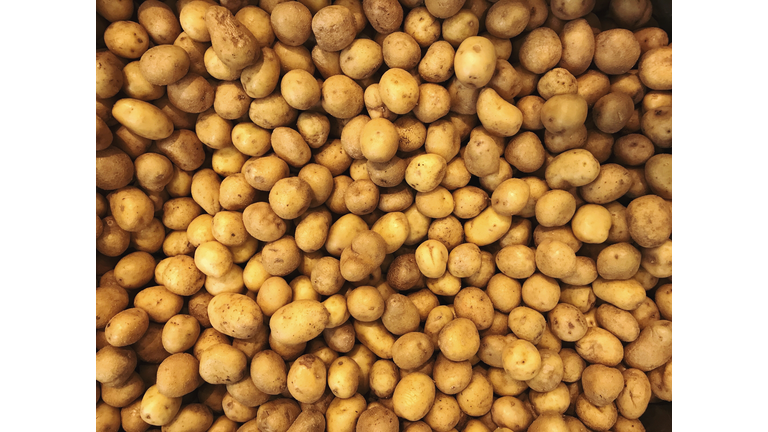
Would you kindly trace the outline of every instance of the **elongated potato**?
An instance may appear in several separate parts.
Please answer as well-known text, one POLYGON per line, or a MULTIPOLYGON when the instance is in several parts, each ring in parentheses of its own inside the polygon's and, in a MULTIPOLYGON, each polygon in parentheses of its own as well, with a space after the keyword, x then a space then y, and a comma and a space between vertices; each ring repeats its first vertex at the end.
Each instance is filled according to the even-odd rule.
POLYGON ((137 99, 123 98, 118 101, 113 105, 112 112, 113 117, 132 132, 144 138, 152 140, 160 140, 168 137, 174 132, 174 126, 170 119, 165 113, 155 106, 149 103, 137 99))
POLYGON ((326 327, 330 316, 327 310, 320 302, 312 300, 299 300, 290 303, 277 310, 272 316, 269 323, 271 331, 271 337, 282 343, 294 345, 306 342, 320 335, 326 327))

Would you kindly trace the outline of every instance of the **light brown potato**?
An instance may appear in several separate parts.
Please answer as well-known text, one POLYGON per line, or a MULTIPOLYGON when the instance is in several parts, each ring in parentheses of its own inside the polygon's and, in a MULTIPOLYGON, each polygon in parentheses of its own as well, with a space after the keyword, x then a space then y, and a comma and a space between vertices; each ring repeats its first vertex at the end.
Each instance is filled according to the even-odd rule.
POLYGON ((528 71, 534 74, 542 74, 551 69, 559 63, 562 55, 562 44, 558 35, 554 30, 546 27, 539 27, 529 32, 523 40, 519 50, 519 60, 521 65, 528 71))
POLYGON ((158 390, 157 386, 153 385, 148 388, 142 399, 140 411, 140 416, 143 421, 149 425, 160 426, 167 425, 172 421, 181 408, 182 398, 172 398, 162 395, 158 390))
POLYGON ((111 345, 117 347, 123 347, 131 345, 139 340, 145 333, 149 325, 149 316, 143 309, 137 308, 129 308, 118 313, 110 319, 105 328, 105 333, 106 341, 111 345))
POLYGON ((485 86, 491 80, 495 68, 496 60, 495 49, 491 41, 486 38, 478 36, 473 36, 465 39, 457 49, 454 59, 454 69, 456 78, 463 84, 471 87, 478 88, 485 86))
POLYGON ((498 38, 510 39, 520 34, 525 30, 530 20, 531 13, 527 3, 510 0, 502 0, 493 4, 488 10, 485 19, 485 27, 490 34, 498 38))
POLYGON ((397 30, 401 25, 403 21, 404 11, 402 6, 399 2, 392 0, 366 0, 362 2, 364 14, 368 21, 375 31, 382 35, 387 35, 397 30))
POLYGON ((357 33, 355 25, 355 19, 351 10, 344 6, 333 5, 335 6, 326 6, 315 13, 311 23, 312 31, 315 37, 317 46, 324 51, 333 52, 342 50, 346 47, 354 40, 357 33))
POLYGON ((590 327, 585 335, 576 344, 575 348, 580 356, 590 363, 595 363, 613 367, 619 364, 622 360, 624 350, 620 340, 608 331, 598 327, 590 327))
POLYGON ((565 303, 560 303, 547 313, 550 324, 551 331, 560 339, 567 342, 575 342, 582 338, 586 333, 588 328, 587 323, 581 311, 575 306, 565 303))
POLYGON ((182 78, 172 83, 167 85, 167 93, 169 101, 180 110, 189 113, 201 113, 207 110, 213 106, 215 91, 211 84, 201 75, 190 71, 182 78))
POLYGON ((247 358, 242 351, 227 344, 219 343, 209 347, 200 353, 199 361, 200 363, 200 377, 206 382, 210 384, 233 384, 239 381, 248 375, 247 362, 247 358))
POLYGON ((599 174, 593 181, 579 188, 579 193, 586 202, 594 204, 605 204, 609 202, 614 201, 626 194, 632 186, 632 182, 627 169, 617 164, 610 163, 601 165, 599 174))
POLYGON ((149 36, 143 26, 136 22, 125 20, 112 22, 104 32, 104 42, 109 50, 116 55, 128 59, 137 59, 148 49, 150 40, 149 36))
POLYGON ((672 229, 671 222, 671 204, 660 197, 656 195, 647 195, 634 199, 627 207, 627 221, 631 237, 638 245, 644 248, 652 248, 660 246, 668 239, 671 234, 672 229))
POLYGON ((617 75, 625 73, 633 67, 640 57, 641 52, 640 45, 632 32, 625 29, 617 28, 600 32, 595 38, 595 51, 594 60, 595 64, 600 71, 609 75, 617 75))
POLYGON ((288 372, 287 379, 287 389, 293 398, 302 403, 313 403, 321 398, 325 390, 327 379, 326 367, 319 357, 312 354, 305 354, 297 359, 292 365, 288 372))

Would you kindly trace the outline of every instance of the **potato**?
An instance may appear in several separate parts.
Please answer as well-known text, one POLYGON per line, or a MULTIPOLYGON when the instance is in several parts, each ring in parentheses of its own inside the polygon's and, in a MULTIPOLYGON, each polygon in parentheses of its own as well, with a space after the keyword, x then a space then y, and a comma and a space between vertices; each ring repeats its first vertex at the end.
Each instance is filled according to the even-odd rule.
POLYGON ((190 71, 182 78, 172 83, 167 85, 167 93, 169 101, 180 110, 189 113, 201 113, 207 110, 213 106, 214 98, 215 94, 214 89, 211 85, 205 78, 198 74, 190 71))
POLYGON ((429 376, 419 372, 408 375, 401 379, 395 388, 392 398, 395 413, 397 416, 410 421, 417 421, 425 417, 429 411, 435 399, 435 385, 429 376))
POLYGON ((335 75, 326 79, 323 83, 321 89, 322 107, 331 116, 341 119, 348 119, 357 116, 362 110, 364 103, 364 97, 363 89, 349 77, 342 75, 335 75))
POLYGON ((329 318, 328 312, 320 302, 311 300, 299 300, 288 304, 279 309, 273 314, 269 324, 272 337, 281 342, 287 344, 297 344, 306 342, 314 338, 322 333, 326 326, 329 318))
POLYGON ((344 6, 335 6, 325 6, 316 13, 312 19, 311 27, 316 40, 317 45, 321 50, 332 52, 341 50, 348 46, 355 38, 357 32, 354 15, 350 9, 344 6))
POLYGON ((417 330, 420 322, 420 315, 418 310, 409 298, 400 294, 393 293, 385 300, 385 310, 381 317, 381 321, 385 328, 391 333, 399 336, 417 330))
POLYGON ((137 59, 149 48, 149 36, 144 28, 141 24, 131 21, 124 20, 112 22, 107 28, 104 33, 104 41, 108 49, 113 53, 118 56, 129 59, 137 59))
POLYGON ((153 385, 148 388, 142 399, 140 415, 142 420, 149 425, 158 426, 163 426, 169 424, 176 416, 181 407, 182 399, 179 397, 168 397, 160 393, 157 386, 153 385))
POLYGON ((596 363, 612 367, 618 365, 622 360, 622 355, 623 351, 621 341, 608 331, 597 327, 590 327, 585 335, 581 339, 576 342, 575 348, 580 356, 590 363, 596 363))
POLYGON ((122 347, 130 345, 138 341, 146 332, 149 325, 149 316, 143 309, 137 308, 130 308, 119 312, 110 319, 105 328, 105 336, 108 343, 113 346, 118 347, 122 347))
POLYGON ((236 348, 224 343, 217 343, 207 348, 200 353, 199 358, 200 366, 199 370, 200 376, 204 381, 210 384, 233 384, 244 378, 248 374, 247 363, 247 358, 243 352, 236 348))
POLYGON ((151 104, 137 99, 123 98, 116 102, 112 109, 112 114, 116 120, 122 124, 132 132, 144 138, 155 140, 160 140, 169 137, 173 132, 174 127, 167 115, 158 108, 151 104))
POLYGON ((631 97, 621 92, 611 92, 602 97, 595 103, 592 113, 592 118, 596 127, 601 131, 607 133, 616 133, 623 129, 629 121, 634 111, 634 104, 631 97))
POLYGON ((652 323, 643 329, 637 339, 625 347, 624 360, 628 366, 647 372, 657 368, 663 365, 671 359, 672 323, 666 320, 659 320, 652 323))
POLYGON ((480 88, 488 84, 493 76, 495 68, 496 60, 495 49, 491 41, 486 38, 478 36, 473 36, 465 39, 458 48, 454 57, 453 65, 456 78, 464 85, 474 88, 480 88))
POLYGON ((519 60, 521 65, 528 71, 534 74, 542 74, 551 69, 559 63, 562 55, 562 44, 556 32, 550 28, 544 27, 539 27, 529 32, 523 40, 519 50, 519 60))
POLYGON ((107 20, 111 22, 128 19, 132 16, 135 7, 131 1, 111 1, 101 0, 96 2, 96 12, 107 20))
POLYGON ((635 242, 640 246, 644 248, 652 248, 660 246, 668 239, 671 234, 672 229, 671 222, 671 204, 660 197, 656 195, 648 195, 633 199, 627 207, 627 221, 630 235, 635 242))
POLYGON ((558 66, 568 70, 572 75, 577 76, 585 72, 591 63, 595 50, 595 37, 589 24, 584 18, 572 20, 565 24, 560 34, 560 38, 562 46, 562 54, 558 66))
POLYGON ((514 105, 502 99, 495 90, 487 88, 480 91, 477 101, 477 115, 484 127, 491 133, 499 136, 508 137, 515 135, 521 128, 523 117, 521 111, 514 105))
POLYGON ((334 398, 328 406, 326 413, 327 428, 328 432, 352 432, 356 429, 352 426, 355 425, 361 413, 365 411, 367 404, 364 397, 359 393, 351 398, 346 399, 334 398))
POLYGON ((305 354, 297 359, 292 365, 288 372, 287 379, 287 388, 291 396, 298 401, 302 403, 313 403, 321 398, 326 386, 326 367, 322 361, 318 357, 311 354, 305 354))
POLYGON ((595 37, 595 47, 594 62, 598 69, 604 73, 610 75, 618 75, 628 72, 637 62, 640 57, 641 52, 640 45, 634 35, 630 30, 620 28, 616 28, 600 32, 595 37))
POLYGON ((527 5, 522 2, 518 2, 511 0, 504 0, 494 3, 488 10, 485 19, 485 25, 488 32, 497 38, 508 39, 512 38, 522 33, 526 28, 529 22, 531 13, 527 5))
POLYGON ((402 69, 393 68, 387 70, 381 77, 379 84, 379 91, 381 100, 388 110, 396 114, 406 114, 416 107, 420 95, 418 83, 410 73, 402 69))
POLYGON ((184 299, 180 296, 171 292, 163 286, 155 286, 142 289, 136 296, 134 300, 134 306, 145 310, 148 314, 151 321, 159 323, 165 323, 182 309, 184 299))
POLYGON ((580 394, 576 400, 575 407, 578 418, 589 428, 595 430, 609 430, 616 422, 618 414, 615 404, 611 403, 602 407, 596 407, 589 402, 584 394, 580 394))
POLYGON ((192 315, 180 314, 169 319, 163 327, 162 336, 162 343, 165 350, 172 354, 180 353, 188 350, 193 347, 200 333, 200 323, 192 315))
POLYGON ((254 337, 259 333, 263 320, 261 310, 255 301, 241 294, 233 293, 222 293, 214 296, 208 305, 208 316, 213 327, 224 334, 240 339, 248 339, 254 337))

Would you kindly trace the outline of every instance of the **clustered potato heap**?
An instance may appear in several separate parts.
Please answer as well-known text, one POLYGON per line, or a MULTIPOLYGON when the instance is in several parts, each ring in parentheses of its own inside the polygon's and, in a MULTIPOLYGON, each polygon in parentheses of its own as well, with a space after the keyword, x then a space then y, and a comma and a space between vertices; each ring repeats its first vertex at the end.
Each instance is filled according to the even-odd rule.
POLYGON ((96 292, 96 431, 135 432, 336 432, 645 431, 639 419, 650 403, 672 400, 671 281, 671 47, 667 34, 652 20, 650 0, 302 0, 167 0, 97 0, 97 37, 96 66, 97 287, 96 292))

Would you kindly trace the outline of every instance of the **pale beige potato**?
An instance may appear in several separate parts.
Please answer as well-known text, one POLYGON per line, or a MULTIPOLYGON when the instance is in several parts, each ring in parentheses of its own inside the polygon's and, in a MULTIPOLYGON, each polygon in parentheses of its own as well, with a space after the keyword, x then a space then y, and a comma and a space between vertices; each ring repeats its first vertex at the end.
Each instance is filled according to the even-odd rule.
POLYGON ((213 87, 204 77, 197 73, 190 71, 182 78, 168 85, 166 90, 168 98, 172 105, 184 112, 197 114, 205 111, 213 106, 215 91, 213 87))
POLYGON ((280 85, 282 96, 291 107, 303 111, 311 108, 320 102, 321 94, 320 86, 317 80, 307 71, 300 69, 295 69, 286 73, 282 78, 280 85))
POLYGON ((559 36, 562 44, 562 54, 558 66, 566 69, 574 75, 577 76, 585 72, 591 63, 594 55, 595 47, 595 37, 591 27, 586 19, 580 18, 568 22, 564 26, 559 36))
POLYGON ((340 5, 324 6, 315 13, 312 19, 311 26, 317 45, 321 50, 332 52, 342 50, 354 40, 357 33, 353 12, 349 8, 340 5))
POLYGON ((199 0, 194 0, 181 5, 177 5, 177 10, 181 27, 188 37, 197 42, 211 42, 211 37, 205 22, 205 16, 208 8, 215 3, 199 0))
POLYGON ((125 0, 110 1, 104 0, 100 0, 96 2, 96 9, 97 13, 110 22, 130 19, 134 10, 133 2, 125 0))
POLYGON ((653 193, 667 200, 672 200, 672 154, 661 153, 653 156, 648 159, 644 167, 645 177, 649 187, 653 193))
POLYGON ((416 67, 419 63, 421 59, 421 49, 418 43, 412 36, 405 32, 397 31, 384 37, 380 48, 384 63, 390 68, 397 68, 406 70, 410 70, 416 67))
POLYGON ((172 398, 179 398, 194 391, 200 384, 200 377, 198 372, 199 366, 199 362, 193 355, 186 353, 178 353, 168 356, 159 366, 157 372, 156 385, 158 392, 167 397, 172 398))
POLYGON ((560 61, 562 54, 562 44, 558 35, 555 31, 547 27, 540 27, 531 31, 525 36, 519 49, 519 60, 521 65, 529 72, 535 74, 542 74, 556 66, 560 61))
POLYGON ((498 38, 511 39, 525 31, 531 16, 531 11, 526 3, 512 0, 501 0, 493 4, 488 10, 485 19, 485 27, 490 34, 498 38))
POLYGON ((526 381, 536 376, 541 369, 542 364, 541 360, 541 356, 536 348, 533 344, 525 340, 519 339, 510 342, 506 345, 502 353, 503 368, 512 378, 521 381, 526 381))
POLYGON ((144 335, 148 328, 149 324, 149 316, 143 309, 137 308, 129 308, 118 313, 111 318, 105 327, 105 337, 107 342, 111 345, 117 347, 124 347, 132 344, 136 342, 144 335))
POLYGON ((545 392, 553 390, 561 383, 564 370, 564 366, 562 360, 556 350, 538 348, 541 358, 542 366, 538 374, 533 378, 525 382, 532 390, 540 392, 545 392))
POLYGON ((233 346, 223 343, 218 343, 207 348, 200 353, 199 358, 199 362, 200 366, 199 370, 200 376, 204 381, 210 384, 234 384, 248 375, 247 362, 247 358, 243 352, 233 346))
POLYGON ((418 104, 411 110, 418 120, 424 123, 432 123, 442 118, 447 115, 450 109, 450 96, 448 91, 443 86, 431 83, 424 83, 419 86, 419 91, 418 104))
POLYGON ((162 332, 162 343, 165 350, 172 354, 181 353, 188 350, 193 347, 200 333, 200 323, 192 315, 180 314, 172 317, 165 323, 162 332))
POLYGON ((537 85, 537 90, 539 94, 543 99, 547 100, 554 96, 561 94, 577 94, 577 82, 575 77, 566 69, 558 67, 551 70, 544 74, 538 82, 537 85))
POLYGON ((157 107, 149 103, 137 99, 127 98, 119 99, 113 106, 112 111, 112 116, 121 124, 137 135, 150 140, 161 140, 169 137, 173 132, 174 128, 173 124, 167 115, 157 107))
POLYGON ((545 317, 538 311, 529 307, 523 306, 518 306, 509 312, 508 319, 508 326, 512 333, 518 338, 532 343, 537 345, 541 339, 547 325, 545 317))
POLYGON ((643 98, 642 105, 643 110, 647 112, 653 109, 666 106, 672 106, 672 95, 671 91, 653 91, 648 91, 643 98))
POLYGON ((511 226, 512 222, 512 217, 499 214, 491 207, 484 209, 478 216, 464 223, 464 232, 466 241, 482 247, 490 244, 502 238, 507 232, 511 226))
POLYGON ((151 321, 158 323, 165 323, 172 317, 180 312, 183 306, 184 301, 182 297, 173 293, 161 285, 141 289, 134 299, 134 306, 145 310, 148 314, 151 321))
POLYGON ((638 245, 644 248, 652 248, 660 246, 670 237, 672 231, 671 218, 671 203, 656 195, 645 195, 631 201, 627 207, 627 221, 631 237, 638 245))
POLYGON ((246 5, 234 13, 237 20, 244 25, 257 41, 260 47, 272 46, 275 40, 275 35, 270 22, 270 15, 262 8, 256 6, 246 5))
POLYGON ((409 297, 397 293, 393 293, 386 298, 385 305, 385 309, 381 318, 381 322, 388 332, 396 336, 400 336, 407 333, 415 331, 418 329, 420 322, 420 313, 409 297))
POLYGON ((454 205, 453 214, 457 217, 463 219, 470 219, 480 214, 489 204, 489 197, 487 193, 478 187, 472 186, 465 186, 455 189, 452 193, 454 205))
POLYGON ((470 319, 464 318, 455 318, 445 325, 439 333, 437 345, 442 353, 449 360, 456 362, 468 360, 477 353, 480 345, 480 339, 477 327, 470 319))
POLYGON ((141 57, 138 63, 139 70, 144 79, 151 84, 157 86, 163 86, 177 82, 187 74, 190 68, 190 57, 186 50, 176 45, 160 45, 148 49, 141 57))
POLYGON ((434 402, 436 393, 435 386, 430 376, 417 372, 408 375, 401 379, 395 388, 392 398, 394 411, 397 416, 410 421, 418 421, 426 416, 434 402))
POLYGON ((217 330, 226 335, 240 339, 248 339, 258 335, 263 324, 263 314, 257 302, 247 296, 237 293, 222 293, 214 296, 208 304, 208 315, 211 325, 217 330))
POLYGON ((626 166, 635 166, 642 165, 654 155, 655 149, 652 142, 648 138, 641 134, 630 134, 617 138, 613 146, 613 153, 619 163, 626 166))
POLYGON ((434 154, 422 154, 413 158, 407 166, 405 174, 405 180, 409 186, 419 192, 428 192, 433 190, 439 186, 445 175, 447 167, 447 163, 441 156, 434 154))
POLYGON ((641 284, 634 279, 618 280, 607 280, 599 277, 593 282, 592 286, 595 296, 623 310, 631 311, 637 308, 645 300, 645 290, 641 284))
POLYGON ((615 336, 607 330, 597 327, 590 327, 582 338, 576 342, 575 348, 578 354, 588 362, 594 364, 598 364, 613 367, 617 365, 622 361, 624 350, 621 341, 615 336))
POLYGON ((574 216, 576 212, 576 202, 574 196, 563 190, 555 189, 546 192, 536 201, 535 208, 535 216, 539 224, 545 227, 554 227, 563 226, 569 222, 574 216))
POLYGON ((600 71, 609 75, 618 75, 628 72, 637 62, 640 57, 641 52, 640 45, 633 33, 629 30, 621 28, 617 28, 603 31, 596 35, 595 40, 595 46, 594 63, 600 71))
POLYGON ((653 90, 672 90, 672 50, 671 46, 664 46, 651 49, 644 53, 641 57, 638 64, 638 76, 644 85, 653 90))
POLYGON ((550 324, 551 331, 560 339, 567 342, 573 342, 577 341, 586 334, 588 328, 587 323, 581 311, 575 306, 565 303, 560 303, 550 310, 547 317, 550 324))
POLYGON ((339 55, 339 65, 342 72, 350 78, 360 80, 372 77, 381 66, 384 61, 382 47, 372 39, 355 39, 342 50, 339 55))
POLYGON ((467 86, 478 88, 485 86, 491 79, 495 70, 496 59, 495 48, 492 42, 486 38, 479 36, 473 36, 465 39, 461 43, 457 49, 454 58, 454 70, 456 78, 462 83, 467 86))
MULTIPOLYGON (((522 87, 522 84, 518 73, 512 65, 507 61, 505 56, 501 55, 496 61, 495 71, 493 76, 487 85, 492 88, 504 99, 511 102, 514 97, 519 93, 522 87)), ((498 48, 497 50, 497 57, 498 55, 498 48)))
POLYGON ((170 424, 181 408, 182 398, 178 397, 167 397, 160 393, 157 386, 153 385, 148 388, 141 401, 140 416, 145 423, 155 426, 162 426, 170 424))
POLYGON ((396 128, 393 123, 384 118, 376 118, 367 122, 360 131, 359 140, 360 151, 367 160, 380 163, 387 162, 393 158, 398 150, 399 136, 396 128))
POLYGON ((576 211, 571 221, 571 225, 574 234, 579 241, 592 244, 600 244, 606 241, 608 237, 611 225, 611 214, 605 207, 597 204, 585 204, 576 211))
POLYGON ((271 129, 292 124, 296 119, 298 115, 298 111, 287 103, 278 90, 265 97, 254 99, 251 103, 248 114, 251 121, 262 128, 271 129))
POLYGON ((123 75, 123 82, 122 91, 128 97, 145 101, 152 101, 163 97, 165 93, 165 88, 161 86, 150 84, 144 77, 140 71, 139 61, 133 61, 125 66, 122 71, 123 75))
POLYGON ((432 83, 441 83, 446 81, 453 75, 454 69, 454 64, 455 50, 448 42, 440 40, 430 45, 418 65, 419 76, 425 81, 432 83))
POLYGON ((514 135, 521 129, 523 118, 522 112, 515 105, 502 99, 494 89, 487 88, 480 91, 477 101, 477 114, 482 124, 489 132, 498 136, 507 137, 514 135))
POLYGON ((405 70, 397 68, 390 68, 381 77, 379 84, 379 90, 381 99, 383 103, 392 113, 401 115, 409 112, 416 106, 419 101, 419 88, 418 83, 414 77, 405 70))
POLYGON ((107 28, 104 33, 104 43, 109 50, 116 55, 128 59, 136 59, 142 56, 148 49, 150 40, 149 36, 143 26, 136 22, 125 20, 112 22, 107 28))
POLYGON ((573 129, 578 126, 583 125, 587 117, 587 110, 588 106, 586 100, 581 96, 577 94, 561 94, 550 97, 541 107, 541 120, 544 127, 551 133, 562 133, 573 129))
POLYGON ((661 245, 654 248, 643 248, 641 252, 642 256, 641 265, 648 273, 657 278, 664 278, 672 276, 672 240, 667 240, 661 245))
POLYGON ((454 209, 454 201, 453 196, 448 190, 441 186, 440 186, 429 192, 418 192, 415 198, 415 202, 418 210, 427 217, 437 219, 446 217, 452 214, 454 209))
POLYGON ((599 174, 595 177, 593 181, 579 188, 579 194, 586 202, 594 204, 605 204, 616 200, 626 194, 632 186, 633 182, 627 169, 618 164, 611 163, 601 165, 599 174))
POLYGON ((252 98, 256 99, 265 97, 269 95, 276 89, 280 79, 280 69, 281 65, 280 60, 274 50, 268 47, 263 47, 261 56, 255 63, 243 69, 240 74, 240 80, 247 95, 252 98))
MULTIPOLYGON (((529 406, 515 395, 507 395, 497 398, 493 403, 490 413, 493 424, 499 426, 498 430, 523 431, 527 430, 534 420, 534 416, 529 406)), ((492 430, 488 426, 484 426, 488 430, 492 430)))
POLYGON ((214 240, 203 243, 196 249, 194 258, 195 264, 206 276, 221 277, 225 275, 230 269, 233 264, 233 257, 231 251, 224 245, 219 242, 214 240))
POLYGON ((289 46, 298 46, 306 42, 312 33, 312 14, 308 8, 302 3, 295 1, 285 2, 276 4, 270 14, 271 25, 276 38, 281 42, 289 46))
POLYGON ((321 398, 325 389, 327 381, 327 372, 326 367, 320 358, 312 354, 306 354, 296 359, 288 371, 287 378, 287 389, 291 396, 299 402, 304 403, 313 403, 321 398))
POLYGON ((321 89, 321 100, 323 109, 331 116, 341 119, 348 119, 357 116, 362 110, 364 103, 364 93, 362 88, 350 78, 344 75, 335 75, 326 79, 323 83, 321 89))
POLYGON ((601 251, 596 262, 598 274, 604 279, 611 280, 632 278, 637 272, 640 266, 641 260, 641 252, 629 243, 621 242, 609 246, 601 251))
POLYGON ((462 9, 453 16, 444 20, 442 28, 442 36, 445 41, 451 44, 454 48, 459 46, 464 40, 470 37, 476 36, 480 27, 480 21, 476 15, 471 11, 466 9, 462 9))

